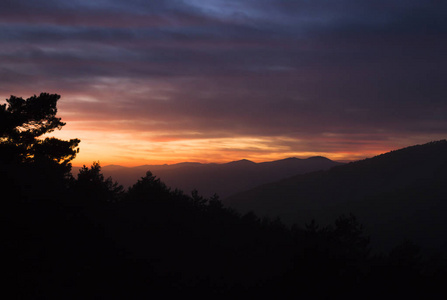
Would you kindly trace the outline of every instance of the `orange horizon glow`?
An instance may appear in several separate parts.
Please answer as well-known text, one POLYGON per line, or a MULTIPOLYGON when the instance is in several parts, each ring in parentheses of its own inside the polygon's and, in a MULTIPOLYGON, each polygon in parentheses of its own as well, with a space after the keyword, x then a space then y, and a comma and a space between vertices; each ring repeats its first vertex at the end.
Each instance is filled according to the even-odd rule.
POLYGON ((112 165, 118 165, 126 167, 133 167, 143 165, 153 165, 174 164, 184 162, 213 163, 225 163, 245 159, 258 163, 283 159, 293 157, 304 159, 314 156, 322 156, 335 161, 344 162, 360 160, 382 154, 397 149, 390 146, 367 144, 357 151, 342 150, 336 151, 297 151, 284 146, 267 144, 268 138, 250 137, 201 139, 179 139, 167 141, 155 141, 133 138, 131 133, 127 135, 122 133, 104 132, 99 133, 84 131, 80 132, 67 130, 64 134, 54 134, 53 136, 63 139, 80 138, 80 151, 77 156, 72 162, 73 166, 91 166, 93 162, 99 162, 101 166, 112 165))
POLYGON ((79 147, 80 151, 77 156, 72 162, 72 166, 91 166, 93 162, 99 162, 101 166, 112 165, 120 165, 126 167, 133 167, 143 165, 153 165, 174 164, 184 162, 213 163, 225 163, 245 159, 258 163, 283 159, 291 157, 304 158, 315 156, 322 156, 335 161, 345 162, 360 160, 416 144, 422 144, 430 141, 442 139, 440 136, 418 137, 411 139, 396 139, 382 142, 363 140, 356 141, 355 146, 342 146, 352 144, 352 140, 340 137, 334 134, 326 134, 300 149, 294 149, 286 144, 289 142, 307 144, 307 140, 292 139, 288 137, 259 137, 243 136, 216 138, 190 138, 187 133, 182 139, 182 132, 177 133, 175 138, 159 139, 160 132, 117 131, 93 128, 89 130, 82 121, 67 122, 62 130, 54 132, 50 135, 65 140, 76 138, 81 140, 79 147), (336 144, 332 150, 311 151, 312 143, 320 145, 331 144, 336 144))
POLYGON ((104 157, 104 159, 99 158, 77 157, 71 162, 73 167, 91 166, 94 162, 98 162, 101 166, 116 165, 127 167, 135 167, 145 165, 171 165, 179 163, 187 162, 207 164, 210 163, 222 164, 245 159, 257 163, 275 161, 293 157, 301 159, 306 159, 313 156, 322 156, 337 162, 350 162, 368 158, 385 153, 390 151, 384 151, 382 152, 374 153, 370 155, 358 154, 354 154, 351 156, 346 155, 346 153, 336 153, 338 154, 331 153, 326 155, 321 153, 307 154, 297 153, 293 155, 286 156, 278 155, 272 155, 268 157, 258 158, 249 156, 232 158, 219 160, 190 158, 191 157, 196 157, 192 155, 191 156, 185 155, 185 159, 172 159, 168 157, 165 159, 160 159, 156 160, 152 159, 130 160, 113 160, 113 158, 104 157))
POLYGON ((360 160, 416 144, 421 144, 445 138, 441 135, 402 137, 389 137, 380 133, 372 134, 343 134, 331 132, 326 132, 302 137, 280 136, 264 136, 236 135, 208 132, 200 132, 185 128, 184 130, 174 129, 170 130, 148 129, 144 126, 140 127, 129 121, 108 119, 104 120, 99 119, 95 120, 78 118, 80 114, 69 110, 62 113, 62 121, 67 123, 62 129, 48 135, 64 140, 77 138, 81 140, 79 147, 80 151, 71 163, 74 167, 89 166, 98 161, 102 166, 111 165, 120 165, 126 167, 133 167, 143 165, 153 165, 174 164, 184 162, 213 163, 225 163, 245 159, 258 163, 279 160, 294 157, 303 159, 315 156, 322 156, 335 161, 344 162, 360 160))

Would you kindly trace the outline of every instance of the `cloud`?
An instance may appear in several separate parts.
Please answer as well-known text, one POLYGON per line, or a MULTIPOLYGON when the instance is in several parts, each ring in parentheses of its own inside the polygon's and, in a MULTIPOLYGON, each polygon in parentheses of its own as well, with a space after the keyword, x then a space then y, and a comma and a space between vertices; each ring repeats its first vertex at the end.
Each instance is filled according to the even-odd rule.
POLYGON ((289 149, 337 151, 344 147, 381 149, 395 141, 399 146, 410 140, 419 141, 421 136, 438 137, 446 134, 447 112, 445 81, 447 77, 447 4, 441 1, 277 1, 270 0, 214 1, 53 1, 1 1, 0 6, 0 97, 7 98, 10 94, 26 97, 43 91, 61 94, 60 113, 85 131, 92 127, 102 132, 112 130, 149 136, 155 141, 206 140, 254 138, 270 139, 281 145, 286 138, 289 149), (306 139, 309 147, 300 147, 306 139))

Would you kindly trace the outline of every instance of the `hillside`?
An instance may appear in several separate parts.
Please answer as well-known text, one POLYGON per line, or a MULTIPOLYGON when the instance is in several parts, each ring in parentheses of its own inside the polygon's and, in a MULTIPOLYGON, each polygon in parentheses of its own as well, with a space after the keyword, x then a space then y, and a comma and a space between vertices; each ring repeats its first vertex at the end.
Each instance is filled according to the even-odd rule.
POLYGON ((284 222, 302 225, 314 218, 324 224, 330 223, 341 214, 353 213, 366 227, 366 231, 372 234, 372 243, 381 248, 388 249, 407 237, 428 249, 446 249, 447 241, 447 141, 443 140, 389 152, 372 158, 335 167, 329 170, 295 176, 278 182, 267 184, 225 199, 224 203, 243 212, 252 210, 259 215, 280 216, 284 222))
MULTIPOLYGON (((227 299, 241 296, 250 297, 338 298, 355 299, 376 299, 385 293, 402 297, 402 292, 427 298, 439 295, 447 276, 445 258, 420 255, 418 246, 409 242, 399 243, 392 250, 376 255, 371 253, 369 239, 365 234, 359 221, 353 216, 338 216, 331 227, 306 226, 288 227, 276 219, 260 218, 253 213, 242 214, 225 206, 214 197, 204 198, 194 193, 190 195, 169 188, 157 178, 148 174, 125 192, 102 176, 99 164, 86 168, 74 179, 59 173, 57 165, 46 165, 27 163, 0 162, 3 171, 0 185, 5 192, 0 218, 3 225, 1 246, 5 253, 1 262, 7 277, 5 294, 15 294, 24 299, 62 299, 103 298, 109 299, 192 296, 196 299, 227 299)), ((337 167, 330 170, 294 177, 317 181, 326 174, 342 174, 353 181, 361 177, 365 169, 376 173, 375 163, 366 160, 366 165, 351 164, 349 168, 337 167)), ((446 211, 440 206, 435 209, 428 207, 426 215, 436 221, 446 211)), ((445 237, 442 224, 435 224, 438 236, 445 237)), ((322 185, 315 191, 323 195, 326 187, 322 185)), ((232 164, 254 165, 248 160, 232 164)), ((326 175, 326 185, 333 175, 326 175)), ((393 228, 393 224, 388 224, 386 229, 393 228)))
MULTIPOLYGON (((320 170, 324 170, 340 164, 323 157, 311 157, 307 159, 291 158, 269 162, 257 163, 247 160, 242 160, 221 164, 205 164, 188 162, 170 165, 147 165, 129 168, 118 166, 105 166, 101 169, 105 177, 111 177, 126 187, 133 185, 138 179, 144 176, 147 171, 150 171, 173 189, 177 188, 187 193, 195 189, 205 196, 210 196, 216 193, 222 198, 258 186, 258 185, 279 180, 295 175, 320 170)), ((74 174, 78 174, 76 168, 74 174)))

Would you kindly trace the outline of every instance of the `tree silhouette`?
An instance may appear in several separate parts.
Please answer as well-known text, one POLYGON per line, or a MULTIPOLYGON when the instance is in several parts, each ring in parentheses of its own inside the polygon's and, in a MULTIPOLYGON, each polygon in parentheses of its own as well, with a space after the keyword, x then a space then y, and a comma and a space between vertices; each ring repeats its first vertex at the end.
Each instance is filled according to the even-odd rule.
POLYGON ((124 192, 124 187, 113 181, 111 177, 105 178, 101 171, 101 167, 99 162, 93 162, 92 166, 89 168, 84 165, 79 171, 77 178, 77 180, 73 182, 75 192, 78 194, 79 199, 88 199, 93 200, 96 202, 115 202, 120 200, 123 196, 124 192))
POLYGON ((60 96, 56 94, 41 93, 39 97, 35 95, 25 100, 19 97, 13 96, 6 100, 5 104, 0 105, 0 187, 8 190, 8 198, 25 200, 50 199, 60 198, 60 193, 64 191, 67 185, 67 179, 71 177, 71 162, 79 151, 78 146, 80 139, 61 140, 53 137, 46 137, 45 135, 57 129, 60 130, 65 124, 56 116, 57 110, 56 106, 60 96))
POLYGON ((57 102, 60 98, 60 95, 54 94, 42 93, 38 96, 35 95, 25 100, 20 97, 12 96, 6 100, 7 104, 0 105, 0 147, 1 159, 5 162, 50 164, 57 165, 62 168, 65 172, 69 172, 71 168, 70 161, 74 159, 79 150, 78 146, 80 139, 72 139, 65 141, 54 138, 42 138, 43 135, 50 133, 57 129, 61 129, 65 125, 60 118, 56 118, 57 110, 57 102))
POLYGON ((127 194, 129 199, 138 200, 143 200, 147 201, 156 200, 166 199, 166 198, 170 197, 170 189, 162 182, 161 182, 160 178, 156 178, 150 171, 147 171, 145 176, 141 178, 131 187, 129 189, 127 194))

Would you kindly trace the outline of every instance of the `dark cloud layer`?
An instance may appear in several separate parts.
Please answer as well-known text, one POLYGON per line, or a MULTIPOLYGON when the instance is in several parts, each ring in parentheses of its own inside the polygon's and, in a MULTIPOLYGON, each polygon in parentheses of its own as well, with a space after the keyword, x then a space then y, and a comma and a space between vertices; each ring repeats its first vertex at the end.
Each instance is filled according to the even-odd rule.
POLYGON ((422 137, 441 137, 447 133, 447 1, 353 1, 220 0, 160 1, 113 0, 93 1, 6 1, 0 2, 0 93, 4 98, 14 93, 24 97, 43 91, 60 93, 68 101, 62 105, 72 119, 93 122, 97 120, 132 120, 126 128, 137 131, 193 131, 205 138, 218 138, 223 136, 288 137, 292 142, 287 145, 291 150, 300 148, 296 145, 306 139, 306 149, 318 150, 348 148, 360 141, 373 140, 392 147, 393 140, 420 141, 422 137))

